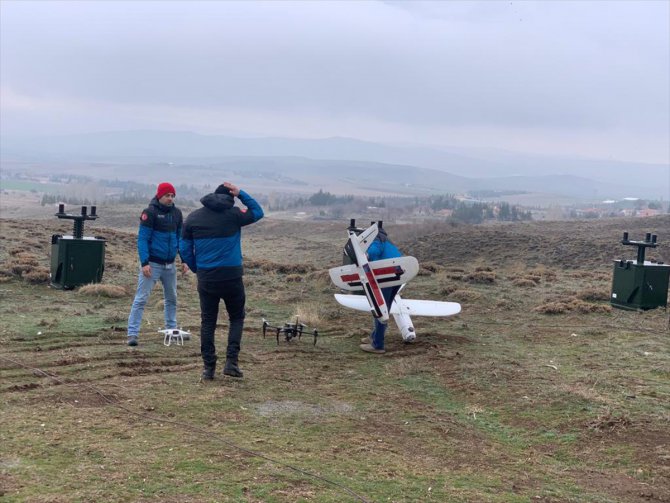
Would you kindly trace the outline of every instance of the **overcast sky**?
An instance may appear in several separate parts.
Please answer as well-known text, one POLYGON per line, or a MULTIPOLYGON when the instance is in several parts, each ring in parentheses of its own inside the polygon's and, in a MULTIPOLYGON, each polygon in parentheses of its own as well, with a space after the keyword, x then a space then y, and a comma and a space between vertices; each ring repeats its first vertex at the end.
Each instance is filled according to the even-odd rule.
POLYGON ((186 130, 199 133, 310 138, 338 136, 397 143, 490 147, 520 151, 664 163, 670 163, 670 7, 669 1, 499 1, 471 2, 337 1, 259 2, 206 1, 0 1, 0 122, 2 134, 41 134, 143 129, 186 130))

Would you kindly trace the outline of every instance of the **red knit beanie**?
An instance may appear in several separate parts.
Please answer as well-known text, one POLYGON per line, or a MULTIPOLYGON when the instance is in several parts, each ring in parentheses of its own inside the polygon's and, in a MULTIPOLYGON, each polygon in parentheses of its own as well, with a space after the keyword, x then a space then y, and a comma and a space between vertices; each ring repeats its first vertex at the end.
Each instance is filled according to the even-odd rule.
POLYGON ((176 192, 174 187, 171 183, 165 182, 163 182, 158 185, 156 193, 156 198, 159 199, 166 194, 171 193, 175 195, 176 195, 176 192))

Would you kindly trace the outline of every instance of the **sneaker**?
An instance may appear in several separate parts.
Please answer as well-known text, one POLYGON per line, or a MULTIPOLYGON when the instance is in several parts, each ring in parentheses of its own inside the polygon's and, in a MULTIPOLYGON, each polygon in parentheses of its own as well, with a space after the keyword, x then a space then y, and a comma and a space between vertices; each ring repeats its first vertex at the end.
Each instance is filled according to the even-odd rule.
POLYGON ((378 354, 383 354, 386 352, 385 349, 379 349, 375 348, 370 344, 362 344, 358 347, 360 347, 360 349, 366 352, 378 354))
POLYGON ((371 338, 368 336, 361 338, 361 343, 364 344, 370 344, 371 346, 371 338))
POLYGON ((243 378, 243 372, 239 368, 237 363, 227 360, 223 370, 223 374, 229 376, 237 378, 243 378))
POLYGON ((138 337, 136 336, 129 336, 127 341, 127 345, 130 346, 137 346, 138 344, 138 337))
POLYGON ((214 365, 212 366, 204 366, 201 376, 202 380, 213 380, 215 375, 216 366, 214 365))

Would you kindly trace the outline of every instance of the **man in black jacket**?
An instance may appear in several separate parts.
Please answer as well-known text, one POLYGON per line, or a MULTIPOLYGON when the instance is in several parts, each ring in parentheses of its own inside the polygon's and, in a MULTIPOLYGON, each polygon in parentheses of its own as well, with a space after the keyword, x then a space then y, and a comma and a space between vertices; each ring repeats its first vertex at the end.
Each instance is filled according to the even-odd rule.
POLYGON ((243 272, 241 246, 241 227, 257 222, 265 215, 260 205, 248 194, 229 182, 225 182, 212 193, 206 195, 200 200, 204 207, 192 212, 185 221, 180 246, 180 255, 189 268, 197 274, 201 313, 201 350, 204 366, 202 378, 206 380, 214 379, 217 359, 215 344, 215 330, 218 317, 219 303, 223 298, 229 319, 229 327, 226 360, 223 373, 233 377, 242 377, 244 373, 239 369, 238 361, 245 315, 245 291, 242 278, 243 272), (244 210, 234 206, 235 196, 248 208, 244 210))

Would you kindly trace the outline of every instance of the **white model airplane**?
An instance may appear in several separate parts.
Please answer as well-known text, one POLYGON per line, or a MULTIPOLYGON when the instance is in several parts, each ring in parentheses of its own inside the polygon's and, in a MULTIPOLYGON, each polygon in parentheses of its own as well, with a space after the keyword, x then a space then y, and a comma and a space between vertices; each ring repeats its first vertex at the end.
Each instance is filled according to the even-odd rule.
POLYGON ((410 316, 451 316, 461 312, 460 303, 426 300, 403 299, 400 294, 406 283, 417 275, 419 269, 418 262, 414 257, 405 257, 368 262, 365 252, 378 233, 378 227, 376 223, 356 236, 354 231, 349 230, 349 239, 344 252, 356 263, 330 269, 329 274, 334 284, 344 291, 364 291, 366 295, 335 294, 336 301, 345 307, 366 312, 370 312, 382 322, 387 320, 389 312, 393 316, 404 342, 412 342, 417 336, 410 316), (397 286, 402 285, 390 308, 386 305, 379 287, 397 286), (378 305, 380 297, 382 305, 378 305), (378 291, 379 295, 374 294, 378 291))
POLYGON ((404 257, 381 260, 370 264, 365 252, 375 238, 379 231, 376 223, 358 235, 353 230, 349 230, 349 239, 345 247, 345 252, 354 263, 330 269, 329 274, 334 284, 344 291, 363 291, 368 301, 368 310, 372 312, 373 316, 383 322, 387 321, 389 317, 389 310, 381 291, 381 287, 391 287, 401 285, 412 279, 418 272, 419 268, 417 260, 413 257, 404 257))

